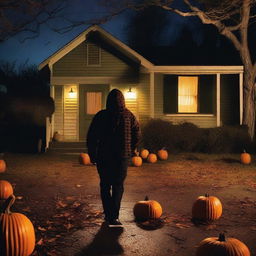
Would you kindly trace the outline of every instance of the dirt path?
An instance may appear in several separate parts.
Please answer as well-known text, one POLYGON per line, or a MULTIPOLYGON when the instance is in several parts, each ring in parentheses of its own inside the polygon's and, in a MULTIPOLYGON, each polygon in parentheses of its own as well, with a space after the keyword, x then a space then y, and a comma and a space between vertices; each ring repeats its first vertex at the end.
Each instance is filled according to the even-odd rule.
POLYGON ((59 255, 63 256, 106 255, 138 255, 149 256, 153 255, 162 256, 167 255, 190 256, 195 254, 196 245, 203 239, 210 236, 216 236, 223 231, 229 236, 235 237, 246 243, 250 250, 252 255, 256 255, 256 161, 248 166, 239 164, 239 155, 217 155, 187 154, 171 155, 168 161, 151 164, 146 163, 141 167, 130 167, 125 185, 125 190, 120 217, 125 226, 123 230, 118 229, 110 230, 102 223, 101 204, 98 185, 99 182, 95 166, 83 166, 78 163, 78 154, 65 155, 50 153, 40 155, 6 154, 5 157, 8 167, 6 172, 0 176, 13 184, 17 199, 12 211, 24 213, 33 221, 36 230, 37 242, 36 250, 33 255, 59 255), (191 221, 191 207, 197 197, 206 193, 219 197, 223 205, 223 215, 219 220, 210 225, 195 226, 191 221), (132 210, 135 202, 144 199, 145 195, 160 202, 163 208, 163 215, 158 226, 146 225, 142 226, 135 223, 132 210))

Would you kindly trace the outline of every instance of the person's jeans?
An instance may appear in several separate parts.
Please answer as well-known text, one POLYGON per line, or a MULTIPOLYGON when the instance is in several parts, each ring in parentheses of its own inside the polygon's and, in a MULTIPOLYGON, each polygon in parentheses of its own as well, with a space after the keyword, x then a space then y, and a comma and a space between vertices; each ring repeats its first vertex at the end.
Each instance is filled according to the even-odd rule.
POLYGON ((128 159, 108 159, 97 163, 97 167, 100 179, 100 191, 104 212, 106 220, 117 219, 119 218, 119 212, 122 198, 124 190, 124 181, 126 177, 127 173, 128 163, 128 159))

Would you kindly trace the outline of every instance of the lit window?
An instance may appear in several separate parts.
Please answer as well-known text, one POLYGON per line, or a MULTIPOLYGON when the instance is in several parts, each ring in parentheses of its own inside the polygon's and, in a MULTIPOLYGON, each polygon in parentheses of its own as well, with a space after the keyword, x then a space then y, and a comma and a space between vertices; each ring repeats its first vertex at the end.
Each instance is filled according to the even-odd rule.
POLYGON ((186 76, 179 76, 178 79, 178 112, 183 113, 197 113, 198 111, 198 77, 186 76))
POLYGON ((87 65, 90 66, 99 66, 101 61, 101 52, 100 47, 94 44, 87 44, 87 65))
POLYGON ((86 114, 93 115, 91 114, 95 114, 102 109, 102 93, 100 92, 87 92, 86 95, 86 103, 87 101, 86 108, 86 114))

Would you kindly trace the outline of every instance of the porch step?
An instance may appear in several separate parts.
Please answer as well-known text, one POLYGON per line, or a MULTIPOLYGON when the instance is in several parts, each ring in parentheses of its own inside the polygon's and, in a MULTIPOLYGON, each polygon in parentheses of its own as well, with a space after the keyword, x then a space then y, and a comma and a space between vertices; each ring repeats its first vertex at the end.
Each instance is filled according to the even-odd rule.
POLYGON ((86 152, 86 143, 85 141, 73 142, 59 142, 53 141, 55 142, 50 142, 49 149, 48 151, 52 152, 65 153, 77 153, 86 152))

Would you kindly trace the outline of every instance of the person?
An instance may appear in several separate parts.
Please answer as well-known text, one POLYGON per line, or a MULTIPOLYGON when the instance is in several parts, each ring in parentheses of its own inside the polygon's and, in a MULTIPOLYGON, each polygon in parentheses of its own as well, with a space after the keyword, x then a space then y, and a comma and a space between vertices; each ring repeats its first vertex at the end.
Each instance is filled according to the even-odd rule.
POLYGON ((121 91, 117 89, 112 89, 108 95, 106 105, 106 109, 99 111, 94 117, 90 125, 87 135, 87 147, 91 162, 96 164, 100 180, 100 193, 106 221, 110 227, 123 226, 119 219, 120 206, 124 190, 124 182, 126 177, 129 160, 134 153, 140 138, 140 129, 139 124, 132 112, 126 108, 124 96, 121 91))

